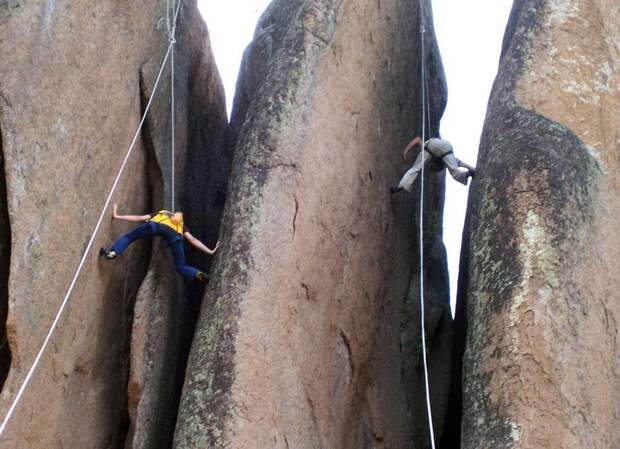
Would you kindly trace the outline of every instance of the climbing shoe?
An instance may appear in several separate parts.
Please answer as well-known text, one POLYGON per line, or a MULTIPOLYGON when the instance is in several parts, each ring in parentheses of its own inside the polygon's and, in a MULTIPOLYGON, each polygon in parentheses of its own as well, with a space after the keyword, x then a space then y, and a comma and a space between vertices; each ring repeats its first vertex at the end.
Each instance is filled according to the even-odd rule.
POLYGON ((399 192, 404 188, 400 187, 390 187, 390 193, 393 195, 399 192))
POLYGON ((205 272, 198 271, 195 276, 198 281, 202 283, 207 284, 209 283, 209 278, 208 274, 204 273, 205 272))
POLYGON ((117 257, 117 253, 115 251, 111 250, 106 250, 105 248, 101 248, 99 253, 104 259, 109 260, 115 259, 117 257))

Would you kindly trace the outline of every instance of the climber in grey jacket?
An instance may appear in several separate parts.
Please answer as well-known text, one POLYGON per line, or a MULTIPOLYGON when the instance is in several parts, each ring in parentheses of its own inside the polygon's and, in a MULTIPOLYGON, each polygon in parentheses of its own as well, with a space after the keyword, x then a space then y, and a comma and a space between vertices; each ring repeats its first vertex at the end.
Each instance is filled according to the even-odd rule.
MULTIPOLYGON (((394 194, 404 189, 411 193, 415 181, 424 164, 431 162, 433 171, 440 171, 447 168, 453 178, 462 184, 467 185, 468 178, 475 176, 475 168, 461 161, 455 157, 452 146, 447 140, 436 138, 431 138, 426 141, 424 145, 424 151, 420 151, 413 165, 403 176, 400 181, 398 187, 391 187, 391 193, 394 194)), ((403 158, 406 160, 409 153, 414 147, 420 145, 423 140, 419 137, 415 137, 407 146, 403 151, 403 158)))

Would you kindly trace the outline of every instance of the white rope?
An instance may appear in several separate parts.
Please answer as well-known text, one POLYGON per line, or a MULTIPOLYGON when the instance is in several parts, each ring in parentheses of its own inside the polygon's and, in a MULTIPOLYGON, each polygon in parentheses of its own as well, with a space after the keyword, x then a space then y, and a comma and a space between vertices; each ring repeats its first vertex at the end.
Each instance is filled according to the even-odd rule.
POLYGON ((1 437, 20 400, 35 371, 46 348, 53 334, 62 315, 75 286, 99 230, 107 209, 134 147, 137 141, 149 110, 153 100, 165 66, 167 62, 173 46, 172 41, 169 45, 149 99, 135 134, 105 202, 98 220, 65 296, 59 310, 37 355, 6 415, 0 426, 0 435, 1 437))
MULTIPOLYGON (((175 213, 175 110, 175 101, 174 86, 175 82, 174 67, 174 46, 173 44, 171 55, 171 211, 175 213)), ((174 44, 174 40, 171 42, 174 44)))
POLYGON ((169 35, 172 46, 171 55, 171 211, 175 213, 175 92, 174 88, 175 80, 174 44, 176 44, 176 38, 175 38, 178 14, 180 10, 181 0, 180 0, 175 11, 175 0, 172 0, 172 8, 175 12, 171 29, 169 27, 169 35))
POLYGON ((420 295, 420 318, 422 345, 422 352, 428 417, 429 431, 432 449, 435 449, 435 441, 430 396, 430 392, 426 346, 425 323, 424 284, 424 205, 425 183, 425 169, 424 156, 426 137, 426 105, 427 101, 426 94, 425 45, 425 23, 424 10, 420 0, 421 34, 421 62, 422 104, 422 136, 421 149, 423 160, 420 179, 420 200, 419 223, 419 248, 420 256, 419 267, 420 271, 419 275, 420 295))

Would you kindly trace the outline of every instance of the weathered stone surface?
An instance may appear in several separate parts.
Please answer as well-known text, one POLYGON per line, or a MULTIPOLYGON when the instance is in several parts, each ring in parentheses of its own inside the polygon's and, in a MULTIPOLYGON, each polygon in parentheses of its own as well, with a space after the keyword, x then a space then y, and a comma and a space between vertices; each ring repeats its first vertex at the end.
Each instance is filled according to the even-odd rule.
MULTIPOLYGON (((417 2, 403 1, 276 0, 261 18, 251 47, 246 51, 232 121, 232 140, 237 136, 229 197, 223 219, 222 248, 218 256, 192 346, 175 435, 175 448, 321 448, 422 447, 426 423, 421 407, 417 305, 415 197, 401 196, 391 202, 388 187, 396 183, 404 167, 398 152, 412 136, 419 121, 419 43, 417 2)), ((428 294, 431 355, 449 361, 450 349, 437 350, 449 325, 445 256, 441 241, 441 209, 443 202, 443 174, 427 178, 427 285, 434 286, 428 294)), ((445 103, 445 88, 438 52, 433 44, 428 53, 435 126, 445 103)), ((439 410, 445 409, 448 382, 435 393, 439 410)), ((437 378, 439 360, 432 360, 437 378)), ((429 26, 429 43, 434 40, 429 26)))
POLYGON ((618 329, 620 310, 618 274, 620 270, 617 221, 620 216, 619 186, 620 117, 620 4, 615 1, 563 1, 523 0, 515 2, 506 35, 498 76, 491 98, 479 155, 479 175, 473 187, 470 209, 467 294, 468 331, 465 370, 463 448, 620 448, 620 344, 618 329))
MULTIPOLYGON (((128 2, 80 1, 0 1, 0 134, 2 138, 3 171, 0 177, 0 297, 3 309, 8 304, 7 334, 12 356, 11 368, 0 398, 0 409, 3 416, 45 335, 63 297, 138 122, 168 43, 165 1, 128 2), (3 281, 8 273, 8 289, 3 281)), ((97 448, 122 447, 128 428, 128 360, 132 330, 134 299, 148 268, 149 245, 140 243, 114 264, 98 260, 95 251, 87 264, 59 327, 0 445, 9 448, 97 448)), ((222 89, 208 47, 206 31, 192 0, 182 6, 177 49, 177 201, 182 207, 194 203, 188 220, 191 227, 211 205, 196 195, 206 189, 213 200, 225 185, 225 178, 205 178, 206 173, 221 173, 226 161, 211 162, 219 153, 225 125, 222 89)), ((169 80, 166 75, 142 138, 135 149, 115 197, 124 211, 148 211, 169 205, 170 180, 169 141, 169 80)), ((183 366, 170 352, 153 358, 147 353, 142 359, 137 345, 133 348, 132 363, 143 364, 143 391, 154 391, 142 404, 155 404, 179 386, 183 366), (177 376, 168 387, 158 390, 161 375, 177 376), (153 380, 150 366, 161 371, 153 380)), ((146 323, 133 323, 135 330, 144 329, 144 348, 154 348, 158 339, 165 338, 167 347, 184 344, 176 328, 187 308, 169 317, 166 328, 148 317, 146 323)), ((144 291, 152 288, 163 296, 153 298, 155 310, 171 299, 183 307, 182 291, 163 288, 177 280, 172 273, 160 276, 155 268, 144 291)), ((107 243, 129 228, 128 224, 106 222, 95 248, 107 243)), ((158 411, 133 404, 146 422, 133 422, 136 439, 143 430, 158 411)), ((203 228, 193 227, 198 237, 207 237, 203 228)))

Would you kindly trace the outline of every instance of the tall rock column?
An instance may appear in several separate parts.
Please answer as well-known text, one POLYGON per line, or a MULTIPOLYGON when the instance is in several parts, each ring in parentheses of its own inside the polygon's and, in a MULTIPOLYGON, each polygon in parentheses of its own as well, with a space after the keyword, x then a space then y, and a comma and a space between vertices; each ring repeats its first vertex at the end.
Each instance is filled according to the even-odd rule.
MULTIPOLYGON (((0 342, 0 376, 11 365, 0 396, 0 413, 3 418, 51 324, 71 280, 115 176, 136 129, 168 45, 166 0, 149 0, 140 2, 43 0, 27 1, 0 1, 0 168, 0 319, 6 318, 7 341, 0 342)), ((131 421, 138 434, 156 421, 159 433, 166 424, 170 438, 176 405, 174 400, 165 402, 167 416, 151 405, 174 390, 178 400, 184 357, 180 357, 181 367, 165 367, 180 362, 170 355, 178 340, 166 327, 181 326, 174 315, 158 316, 163 332, 151 331, 146 348, 155 347, 154 339, 172 336, 162 344, 164 355, 137 354, 139 337, 133 336, 132 373, 141 371, 145 379, 153 379, 148 369, 164 367, 177 385, 149 382, 145 390, 157 392, 140 404, 130 403, 147 395, 136 395, 135 382, 130 382, 132 395, 128 398, 129 359, 136 294, 149 268, 150 245, 138 242, 114 263, 99 259, 96 251, 129 229, 129 223, 112 222, 108 215, 61 322, 0 443, 6 449, 90 448, 101 449, 122 447, 127 436, 130 411, 139 410, 141 419, 131 421)), ((193 0, 184 0, 180 17, 177 54, 177 189, 181 206, 206 187, 210 163, 204 161, 217 153, 217 145, 226 127, 222 89, 210 55, 206 32, 193 0)), ((135 148, 114 198, 124 213, 146 213, 169 205, 170 177, 170 112, 168 67, 147 124, 135 148)), ((162 296, 146 298, 157 303, 178 299, 179 292, 161 288, 162 296)), ((191 221, 199 219, 206 206, 197 202, 191 221)), ((162 284, 176 279, 170 263, 162 284)), ((134 330, 155 328, 135 325, 134 330)))
MULTIPOLYGON (((232 138, 236 142, 229 196, 223 219, 222 246, 214 268, 192 346, 173 446, 178 449, 217 448, 424 448, 425 416, 416 421, 422 390, 419 380, 419 340, 414 339, 419 322, 415 310, 417 275, 416 195, 391 198, 389 190, 406 168, 398 151, 420 130, 420 106, 418 2, 404 1, 276 0, 258 23, 255 37, 244 58, 232 120, 232 138)), ((428 298, 437 303, 438 314, 429 319, 429 335, 440 336, 438 319, 448 302, 439 216, 443 200, 443 175, 427 177, 428 246, 434 262, 428 298)), ((445 103, 445 87, 441 65, 430 26, 430 2, 427 1, 429 53, 424 57, 429 65, 433 120, 435 129, 445 103)))
POLYGON ((463 449, 556 447, 565 449, 582 448, 604 449, 620 447, 620 350, 618 328, 620 317, 620 238, 616 229, 620 213, 620 22, 620 4, 616 1, 552 0, 516 0, 505 37, 498 77, 493 90, 481 144, 478 177, 474 185, 469 210, 471 223, 467 251, 468 287, 464 297, 467 302, 468 331, 464 373, 463 449))

